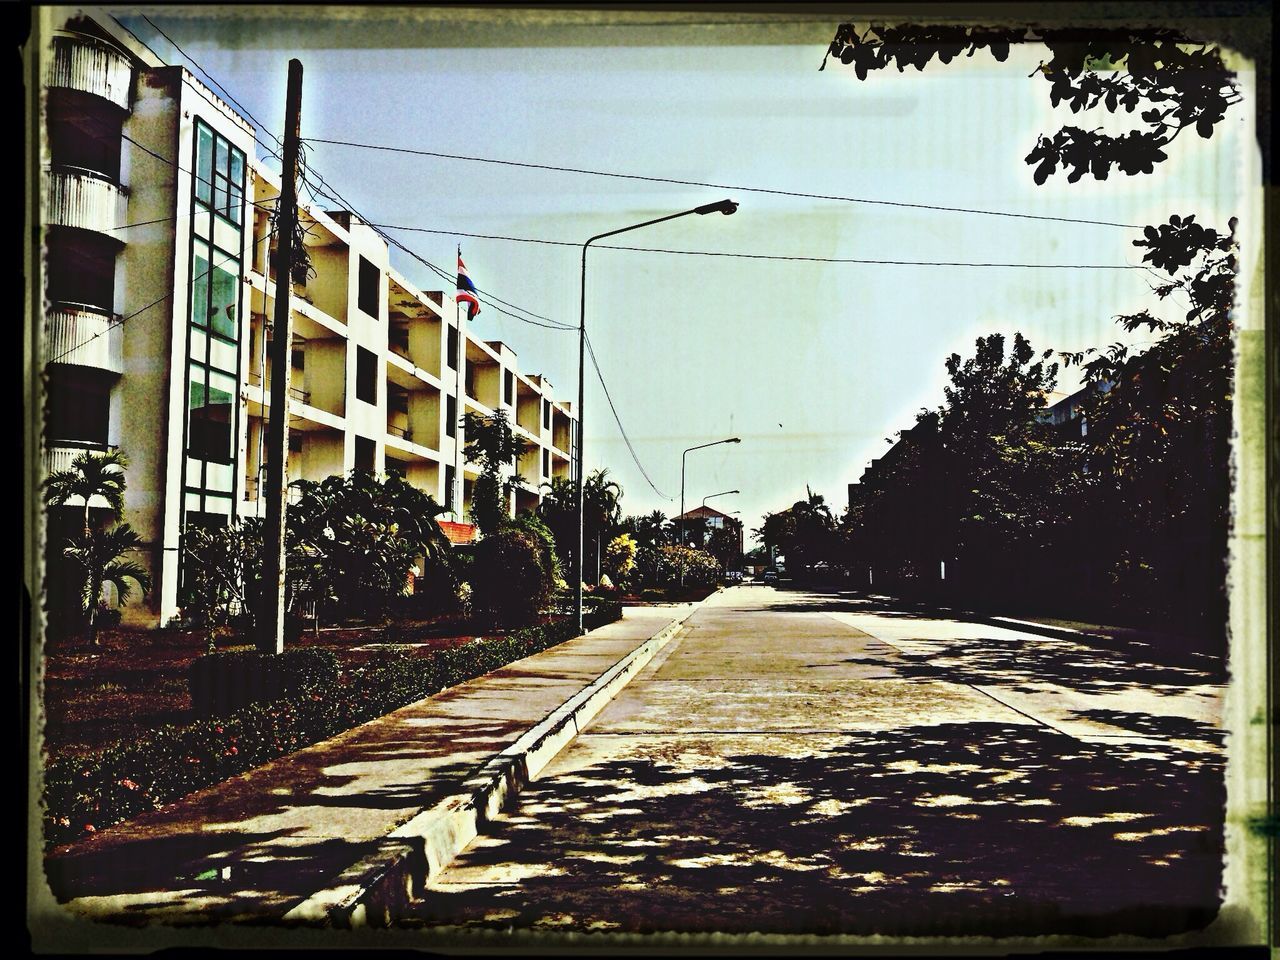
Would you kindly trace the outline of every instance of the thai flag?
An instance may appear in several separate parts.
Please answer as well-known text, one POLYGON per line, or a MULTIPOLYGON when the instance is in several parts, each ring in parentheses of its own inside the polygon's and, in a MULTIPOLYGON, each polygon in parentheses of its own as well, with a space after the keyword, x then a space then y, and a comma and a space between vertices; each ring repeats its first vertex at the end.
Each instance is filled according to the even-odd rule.
POLYGON ((459 252, 458 259, 458 266, 457 289, 455 298, 457 302, 468 304, 468 321, 472 320, 480 311, 480 305, 475 286, 471 280, 459 252))

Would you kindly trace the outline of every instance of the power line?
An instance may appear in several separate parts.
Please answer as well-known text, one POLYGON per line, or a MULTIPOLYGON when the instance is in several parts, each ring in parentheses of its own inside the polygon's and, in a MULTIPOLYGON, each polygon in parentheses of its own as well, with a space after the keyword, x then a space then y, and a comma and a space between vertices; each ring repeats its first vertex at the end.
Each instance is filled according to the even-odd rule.
MULTIPOLYGON (((1036 269, 1092 269, 1115 270, 1142 269, 1139 265, 1121 264, 1044 264, 1000 262, 940 261, 923 261, 864 258, 832 258, 786 255, 754 254, 747 253, 643 247, 608 244, 598 244, 593 248, 690 256, 700 256, 790 262, 838 263, 884 265, 978 267, 1036 269)), ((582 244, 574 242, 502 235, 483 234, 392 224, 367 224, 387 229, 503 241, 579 248, 582 244)))
MULTIPOLYGON (((202 183, 215 186, 214 181, 182 166, 179 161, 164 156, 134 139, 127 134, 121 133, 123 139, 133 144, 145 153, 202 183)), ((279 198, 266 201, 255 201, 243 196, 242 199, 253 207, 265 208, 267 204, 275 204, 279 198)))
MULTIPOLYGON (((54 357, 45 361, 46 364, 55 363, 64 357, 86 346, 95 340, 114 329, 121 327, 129 320, 174 296, 175 291, 171 289, 161 296, 129 314, 111 323, 104 329, 80 342, 73 345, 54 357)), ((207 270, 191 278, 192 282, 206 277, 215 270, 234 260, 238 260, 239 256, 233 254, 219 262, 211 265, 207 270)), ((274 233, 269 233, 256 242, 254 246, 272 239, 274 233)))
POLYGON ((660 491, 652 481, 640 460, 624 428, 619 415, 613 402, 597 360, 593 347, 588 336, 586 343, 593 367, 599 380, 609 406, 624 442, 634 462, 645 480, 657 495, 669 501, 674 499, 660 491))
MULTIPOLYGON (((562 323, 536 313, 502 299, 483 289, 476 287, 478 299, 498 312, 532 325, 557 330, 577 330, 576 326, 562 323), (496 304, 503 304, 521 313, 519 315, 496 304)), ((402 251, 443 279, 451 283, 456 283, 456 275, 451 275, 399 240, 386 234, 382 225, 366 221, 365 225, 373 229, 390 245, 402 251)), ((340 195, 328 195, 330 199, 359 215, 348 201, 340 195)))
MULTIPOLYGON (((546 318, 506 301, 499 301, 529 316, 523 316, 506 309, 490 301, 498 299, 491 292, 479 297, 481 301, 495 310, 522 322, 547 329, 569 331, 576 330, 577 327, 546 318)), ((452 277, 440 268, 401 243, 395 242, 396 246, 446 280, 452 282, 456 282, 456 277, 452 277)), ((477 294, 481 292, 477 286, 477 294)))
POLYGON ((774 195, 808 199, 814 199, 990 216, 1140 229, 1140 225, 1098 220, 948 206, 836 195, 829 195, 769 188, 707 182, 597 170, 456 154, 322 138, 302 138, 308 142, 471 162, 640 181, 774 195))
MULTIPOLYGON (((273 134, 245 107, 233 97, 225 87, 221 84, 192 57, 148 17, 144 14, 139 14, 143 19, 177 50, 179 54, 187 60, 211 83, 223 94, 231 105, 237 108, 259 128, 275 141, 276 149, 282 149, 282 141, 273 134)), ((261 144, 274 157, 281 159, 279 153, 274 152, 270 146, 258 140, 255 135, 255 141, 261 144)))

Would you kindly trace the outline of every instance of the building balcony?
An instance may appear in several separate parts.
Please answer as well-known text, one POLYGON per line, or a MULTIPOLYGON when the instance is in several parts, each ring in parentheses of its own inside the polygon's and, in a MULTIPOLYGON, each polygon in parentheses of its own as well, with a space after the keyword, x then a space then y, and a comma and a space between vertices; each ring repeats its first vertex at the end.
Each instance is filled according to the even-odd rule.
POLYGON ((72 89, 101 97, 125 111, 129 110, 133 65, 127 56, 95 38, 81 35, 59 34, 52 37, 52 55, 46 67, 44 82, 47 87, 72 89))
POLYGON ((88 367, 119 375, 123 372, 123 332, 119 317, 95 307, 64 302, 52 304, 46 314, 44 354, 47 362, 88 367))
POLYGON ((101 174, 87 169, 67 166, 56 166, 43 170, 45 203, 44 210, 44 224, 71 227, 100 233, 122 243, 117 233, 127 221, 127 189, 101 174))

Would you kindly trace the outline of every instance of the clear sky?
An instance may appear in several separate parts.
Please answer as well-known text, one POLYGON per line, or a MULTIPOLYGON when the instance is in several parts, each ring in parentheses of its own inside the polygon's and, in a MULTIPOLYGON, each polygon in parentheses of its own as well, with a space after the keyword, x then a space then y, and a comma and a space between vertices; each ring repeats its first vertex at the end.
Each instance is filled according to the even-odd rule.
MULTIPOLYGON (((1082 117, 1048 107, 1047 82, 1032 76, 1044 49, 1026 44, 1001 65, 986 55, 917 73, 881 72, 861 81, 835 60, 818 70, 835 18, 732 26, 709 23, 654 28, 543 26, 513 13, 507 25, 471 10, 336 21, 311 8, 287 25, 254 19, 248 8, 191 8, 180 15, 148 10, 151 19, 275 134, 281 130, 287 60, 295 55, 305 64, 302 135, 500 159, 821 194, 1143 224, 1190 212, 1223 230, 1256 179, 1251 72, 1241 76, 1246 95, 1208 141, 1184 133, 1153 175, 1035 185, 1024 159, 1037 137, 1067 123, 1124 130, 1131 118, 1082 117)), ((586 466, 606 466, 625 488, 624 511, 678 513, 682 449, 735 434, 743 441, 689 454, 685 496, 690 508, 712 493, 737 487, 742 494, 713 500, 719 510, 739 510, 748 530, 813 487, 840 513, 847 487, 921 408, 941 403, 947 354, 969 355, 979 334, 1020 330, 1040 349, 1071 350, 1129 340, 1112 317, 1157 305, 1143 270, 1027 269, 770 261, 592 249, 588 265, 587 328, 618 411, 657 494, 632 463, 594 376, 587 381, 586 466)), ((1054 264, 1137 264, 1136 230, 698 188, 315 145, 309 161, 370 220, 446 231, 441 234, 389 232, 447 271, 458 242, 477 286, 542 316, 577 324, 580 252, 572 248, 458 237, 450 231, 581 242, 591 235, 730 196, 742 204, 737 215, 684 218, 608 241, 649 247, 804 257, 1054 264)), ((522 370, 547 374, 561 397, 576 397, 576 335, 525 325, 484 306, 472 329, 515 348, 522 370)), ((119 18, 169 62, 192 66, 147 22, 122 10, 119 18)), ((394 264, 428 291, 443 283, 404 255, 393 253, 394 264)), ((1058 389, 1077 387, 1075 371, 1066 371, 1058 389)))

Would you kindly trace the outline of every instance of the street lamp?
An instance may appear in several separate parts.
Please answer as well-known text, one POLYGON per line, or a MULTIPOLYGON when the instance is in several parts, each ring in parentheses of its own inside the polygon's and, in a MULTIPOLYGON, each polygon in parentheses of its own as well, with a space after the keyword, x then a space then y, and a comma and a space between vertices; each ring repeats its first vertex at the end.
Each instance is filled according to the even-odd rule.
POLYGON ((729 199, 715 202, 596 235, 588 239, 582 246, 581 277, 578 403, 577 412, 577 457, 575 482, 577 501, 577 549, 575 557, 575 579, 574 584, 576 629, 579 633, 583 632, 583 581, 584 511, 584 444, 583 415, 585 384, 585 356, 586 344, 585 321, 585 295, 587 248, 597 240, 693 214, 704 215, 712 213, 731 215, 738 209, 738 203, 729 199))
MULTIPOLYGON (((741 442, 740 438, 735 437, 710 442, 685 449, 682 453, 680 512, 680 546, 685 546, 685 523, 683 519, 685 511, 685 500, 684 496, 685 482, 685 459, 688 452, 713 446, 728 443, 736 444, 741 442)), ((683 555, 681 556, 680 565, 680 585, 684 585, 683 555)))
POLYGON ((726 495, 735 494, 739 494, 740 490, 730 490, 705 496, 702 501, 702 505, 705 509, 707 500, 726 495))

